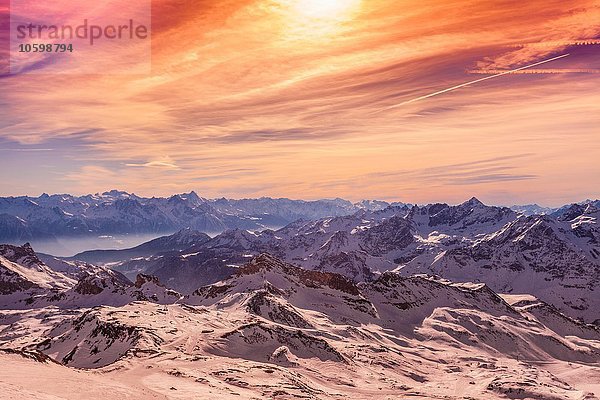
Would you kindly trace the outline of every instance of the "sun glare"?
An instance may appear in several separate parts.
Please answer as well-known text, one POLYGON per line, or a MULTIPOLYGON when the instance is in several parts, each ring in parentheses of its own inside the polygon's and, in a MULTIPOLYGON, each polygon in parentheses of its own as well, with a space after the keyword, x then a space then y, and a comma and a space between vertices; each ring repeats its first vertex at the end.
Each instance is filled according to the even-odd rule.
POLYGON ((314 18, 321 18, 326 19, 339 17, 350 12, 357 2, 356 0, 298 0, 296 3, 296 8, 299 14, 314 18))
POLYGON ((286 30, 285 37, 293 39, 301 38, 308 39, 323 38, 338 34, 343 31, 345 25, 355 17, 359 11, 362 0, 279 0, 278 3, 283 14, 286 26, 286 30))

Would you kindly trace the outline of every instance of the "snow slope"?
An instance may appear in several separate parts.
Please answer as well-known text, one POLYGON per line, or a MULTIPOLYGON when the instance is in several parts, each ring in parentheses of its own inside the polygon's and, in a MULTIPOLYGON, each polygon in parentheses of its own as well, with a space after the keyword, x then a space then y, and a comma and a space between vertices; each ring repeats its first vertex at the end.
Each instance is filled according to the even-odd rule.
POLYGON ((483 284, 459 284, 428 276, 404 277, 389 271, 371 282, 356 284, 341 275, 305 270, 264 254, 241 267, 235 275, 221 282, 201 288, 191 296, 169 305, 135 301, 123 306, 73 310, 49 308, 0 311, 0 341, 6 350, 0 353, 0 361, 12 364, 10 369, 0 369, 0 397, 9 398, 19 392, 42 398, 69 398, 71 391, 82 396, 97 396, 102 389, 128 398, 209 399, 235 398, 247 399, 296 398, 319 399, 362 398, 469 399, 595 399, 600 391, 600 330, 567 317, 532 296, 499 296, 483 284), (34 376, 46 386, 33 385, 22 376, 34 376), (89 388, 75 388, 75 378, 89 388), (49 357, 71 368, 51 362, 49 357))

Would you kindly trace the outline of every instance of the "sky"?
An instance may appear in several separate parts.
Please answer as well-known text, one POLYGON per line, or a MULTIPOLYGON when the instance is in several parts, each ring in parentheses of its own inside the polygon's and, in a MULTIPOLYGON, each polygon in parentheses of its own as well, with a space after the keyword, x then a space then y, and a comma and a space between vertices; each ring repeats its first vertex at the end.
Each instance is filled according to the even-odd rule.
MULTIPOLYGON (((260 197, 376 199, 424 203, 442 201, 457 203, 474 196, 490 204, 536 203, 553 206, 600 196, 600 0, 561 1, 397 0, 156 0, 152 2, 151 71, 119 74, 87 73, 85 67, 100 61, 117 65, 124 57, 106 50, 98 60, 72 56, 70 73, 60 74, 46 61, 10 74, 5 52, 0 67, 0 196, 51 193, 87 194, 116 188, 147 196, 161 196, 194 190, 204 197, 260 197)), ((125 60, 142 62, 146 53, 133 47, 125 60)), ((100 12, 110 16, 123 11, 113 4, 100 12)))

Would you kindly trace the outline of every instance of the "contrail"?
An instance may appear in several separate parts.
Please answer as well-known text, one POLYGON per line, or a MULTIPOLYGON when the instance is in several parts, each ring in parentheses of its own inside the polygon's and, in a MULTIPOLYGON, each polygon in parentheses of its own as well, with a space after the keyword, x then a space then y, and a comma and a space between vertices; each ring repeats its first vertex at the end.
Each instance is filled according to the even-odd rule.
POLYGON ((518 68, 511 70, 506 71, 482 78, 464 83, 442 90, 422 96, 394 105, 379 110, 379 112, 399 107, 422 100, 442 94, 455 90, 478 83, 484 81, 526 69, 530 68, 566 57, 570 55, 569 53, 565 54, 548 59, 518 68))

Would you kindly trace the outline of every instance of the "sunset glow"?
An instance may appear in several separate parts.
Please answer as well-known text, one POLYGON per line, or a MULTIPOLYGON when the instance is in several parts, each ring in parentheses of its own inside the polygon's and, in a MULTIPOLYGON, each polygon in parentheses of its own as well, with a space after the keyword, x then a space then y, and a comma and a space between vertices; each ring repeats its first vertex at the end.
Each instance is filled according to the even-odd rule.
MULTIPOLYGON (((31 74, 51 67, 49 62, 36 62, 29 70, 0 78, 0 163, 1 195, 59 192, 85 193, 117 188, 151 196, 194 190, 204 196, 255 197, 264 195, 300 198, 341 197, 415 201, 461 201, 473 195, 489 202, 506 204, 532 202, 553 205, 599 196, 600 75, 592 72, 600 68, 600 8, 597 0, 502 2, 487 3, 469 0, 436 1, 296 0, 227 0, 221 1, 155 0, 152 5, 152 68, 149 74, 122 75, 82 74, 55 75, 31 74), (464 86, 464 83, 551 59, 548 63, 464 86)), ((121 61, 111 51, 102 53, 102 62, 121 61)), ((101 59, 80 59, 81 71, 101 59)), ((141 51, 132 47, 129 62, 141 51)), ((118 10, 105 10, 108 17, 118 10)))

